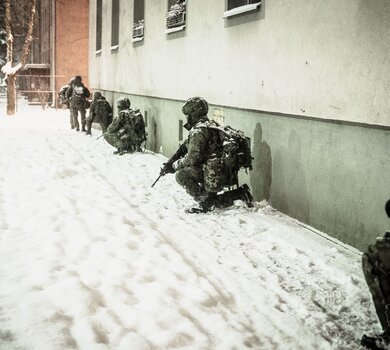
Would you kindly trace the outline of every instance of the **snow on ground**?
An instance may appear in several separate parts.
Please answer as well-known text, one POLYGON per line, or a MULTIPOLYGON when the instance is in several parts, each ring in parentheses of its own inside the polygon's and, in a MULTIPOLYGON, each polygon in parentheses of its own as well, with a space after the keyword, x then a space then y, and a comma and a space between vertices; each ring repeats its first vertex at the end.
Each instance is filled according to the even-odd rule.
POLYGON ((154 188, 149 187, 158 175, 164 156, 149 152, 117 156, 95 129, 92 138, 69 129, 68 111, 46 111, 31 109, 12 117, 0 116, 0 349, 46 350, 81 349, 85 350, 132 349, 358 349, 362 334, 380 332, 373 305, 360 266, 361 255, 358 251, 307 228, 262 202, 249 209, 239 202, 231 208, 206 214, 185 214, 183 209, 195 203, 176 183, 172 175, 164 176, 154 188))

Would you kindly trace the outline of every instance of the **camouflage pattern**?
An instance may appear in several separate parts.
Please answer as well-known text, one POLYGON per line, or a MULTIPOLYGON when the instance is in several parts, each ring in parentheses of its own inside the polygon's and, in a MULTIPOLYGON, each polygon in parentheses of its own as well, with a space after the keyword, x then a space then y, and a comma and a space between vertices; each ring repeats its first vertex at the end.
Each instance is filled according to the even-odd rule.
POLYGON ((86 125, 86 100, 90 95, 89 90, 85 87, 81 81, 77 81, 69 87, 66 92, 66 96, 70 103, 70 109, 72 114, 74 126, 75 126, 77 131, 79 130, 78 112, 80 112, 81 123, 82 127, 82 131, 86 131, 85 127, 86 125))
POLYGON ((217 192, 221 191, 226 184, 227 178, 226 180, 226 175, 224 163, 222 159, 212 154, 203 167, 204 171, 204 185, 206 190, 210 192, 217 192))
POLYGON ((106 132, 108 127, 112 122, 112 109, 110 105, 102 95, 95 93, 94 99, 91 105, 89 115, 87 119, 87 133, 91 133, 92 122, 99 123, 101 127, 103 132, 106 132))
POLYGON ((141 114, 139 110, 136 110, 131 113, 130 114, 130 120, 132 129, 134 132, 133 145, 135 149, 135 150, 140 151, 141 149, 141 144, 146 141, 147 137, 147 134, 145 130, 145 125, 142 114, 141 114))
POLYGON ((208 196, 210 192, 214 193, 219 191, 219 186, 215 186, 215 183, 219 184, 224 181, 219 177, 223 177, 223 173, 219 172, 218 169, 213 169, 211 165, 207 166, 208 159, 218 158, 221 154, 221 147, 217 133, 213 130, 207 127, 209 121, 207 116, 202 116, 196 124, 190 130, 186 143, 187 153, 175 163, 176 180, 180 185, 186 189, 187 193, 193 197, 197 202, 202 203, 208 196), (206 169, 207 178, 205 180, 205 167, 206 169))
POLYGON ((387 232, 383 238, 381 237, 377 239, 376 243, 368 247, 368 251, 363 254, 362 259, 362 265, 363 271, 366 281, 371 293, 378 317, 384 331, 390 331, 390 271, 390 232, 387 232))
POLYGON ((72 83, 72 80, 69 84, 62 86, 59 91, 58 94, 59 99, 63 109, 69 109, 69 114, 71 128, 74 129, 75 127, 72 113, 70 109, 69 101, 66 97, 66 93, 72 83))
POLYGON ((103 134, 106 141, 111 145, 115 147, 120 151, 128 151, 130 152, 134 150, 135 141, 136 136, 132 128, 132 125, 130 120, 130 116, 134 111, 127 109, 119 111, 118 115, 113 119, 112 123, 108 126, 107 131, 103 134))

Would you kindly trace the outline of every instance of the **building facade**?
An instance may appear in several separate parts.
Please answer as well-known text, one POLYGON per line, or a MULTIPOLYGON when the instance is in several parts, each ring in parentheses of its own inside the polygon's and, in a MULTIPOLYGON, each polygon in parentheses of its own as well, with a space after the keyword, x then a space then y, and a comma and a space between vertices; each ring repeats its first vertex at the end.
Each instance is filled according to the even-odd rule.
POLYGON ((390 3, 386 0, 363 1, 355 0, 306 1, 206 0, 189 0, 177 4, 170 0, 91 0, 89 12, 89 65, 90 87, 103 93, 112 104, 120 96, 127 96, 145 116, 149 135, 147 148, 170 156, 185 137, 181 107, 186 99, 193 96, 203 96, 210 104, 209 117, 243 131, 250 137, 254 161, 254 170, 240 175, 241 181, 250 184, 256 200, 268 200, 273 207, 362 250, 388 227, 383 205, 390 197, 390 44, 390 3))
MULTIPOLYGON (((57 106, 59 102, 57 95, 60 87, 68 83, 70 79, 76 75, 81 75, 85 84, 88 85, 89 16, 89 0, 41 0, 37 2, 33 36, 27 63, 21 73, 17 76, 19 93, 27 96, 30 103, 54 104, 57 106)), ((20 37, 15 46, 16 58, 20 57, 25 37, 20 37)))

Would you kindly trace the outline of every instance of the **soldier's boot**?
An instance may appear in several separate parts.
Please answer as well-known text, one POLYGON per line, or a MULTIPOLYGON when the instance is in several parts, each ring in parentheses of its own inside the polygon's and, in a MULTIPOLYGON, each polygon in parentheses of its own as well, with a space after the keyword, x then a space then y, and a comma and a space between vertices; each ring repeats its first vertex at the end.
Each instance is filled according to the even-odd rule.
POLYGON ((252 207, 254 206, 253 201, 253 197, 250 192, 249 187, 247 184, 245 184, 241 186, 243 189, 243 194, 241 199, 246 203, 248 207, 252 207))
POLYGON ((87 125, 83 124, 82 123, 82 127, 81 131, 83 132, 87 132, 86 128, 84 127, 87 125))
POLYGON ((230 191, 227 191, 218 196, 216 204, 219 208, 226 208, 233 205, 235 200, 240 200, 244 201, 247 205, 249 207, 253 207, 253 198, 250 192, 249 188, 247 184, 244 184, 238 188, 230 191))
POLYGON ((185 210, 186 213, 191 213, 189 214, 196 213, 205 213, 214 210, 217 199, 217 195, 216 193, 208 192, 205 196, 198 201, 199 205, 199 207, 193 207, 185 210))
POLYGON ((372 336, 374 337, 363 335, 363 336, 361 340, 361 345, 368 349, 374 349, 372 350, 379 349, 388 349, 390 344, 390 335, 387 331, 377 336, 372 336))

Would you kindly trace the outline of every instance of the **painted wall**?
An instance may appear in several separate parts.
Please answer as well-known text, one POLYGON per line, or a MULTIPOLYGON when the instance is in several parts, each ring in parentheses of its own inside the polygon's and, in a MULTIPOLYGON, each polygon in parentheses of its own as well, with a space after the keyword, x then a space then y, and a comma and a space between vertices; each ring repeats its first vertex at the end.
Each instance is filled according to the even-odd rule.
POLYGON ((360 1, 356 0, 323 2, 299 0, 294 2, 264 1, 261 11, 223 21, 224 1, 188 0, 188 22, 185 31, 167 35, 165 29, 166 1, 145 0, 145 37, 143 42, 131 43, 132 2, 121 1, 120 38, 118 50, 110 50, 111 1, 103 1, 103 44, 101 53, 95 54, 95 1, 90 4, 90 82, 93 89, 102 91, 112 104, 120 96, 127 95, 148 119, 148 149, 171 156, 179 144, 179 123, 183 101, 192 96, 204 96, 211 105, 209 116, 213 115, 215 109, 222 109, 227 124, 242 130, 251 137, 255 169, 249 174, 241 173, 240 180, 249 184, 256 200, 267 199, 277 209, 361 249, 365 249, 377 236, 382 235, 389 226, 383 205, 390 197, 390 117, 390 80, 390 43, 387 39, 390 35, 390 2, 384 0, 360 1))
POLYGON ((56 21, 55 32, 56 30, 55 53, 56 60, 55 64, 57 77, 56 82, 56 91, 59 91, 60 87, 68 83, 70 79, 76 75, 81 75, 86 86, 89 85, 88 73, 89 73, 88 67, 89 33, 89 0, 56 0, 56 21))
POLYGON ((120 1, 120 45, 117 51, 110 51, 111 23, 111 1, 103 1, 103 49, 100 55, 94 55, 95 35, 95 1, 91 2, 90 13, 91 17, 90 36, 91 86, 101 89, 123 91, 135 94, 184 100, 193 95, 205 96, 213 104, 306 116, 389 126, 390 56, 390 2, 386 0, 346 0, 314 1, 300 0, 288 2, 280 0, 264 1, 260 12, 223 20, 225 1, 188 0, 188 22, 185 31, 174 34, 165 34, 165 14, 167 7, 166 0, 145 0, 145 40, 135 45, 131 41, 131 32, 133 13, 133 1, 120 1))

